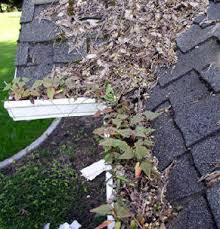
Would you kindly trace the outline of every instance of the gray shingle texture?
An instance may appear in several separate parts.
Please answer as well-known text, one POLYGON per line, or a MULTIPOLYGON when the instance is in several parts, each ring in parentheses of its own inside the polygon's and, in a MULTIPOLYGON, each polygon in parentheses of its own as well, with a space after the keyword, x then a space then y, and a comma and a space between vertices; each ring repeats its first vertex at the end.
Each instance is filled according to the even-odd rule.
POLYGON ((211 1, 207 14, 199 15, 195 20, 193 25, 185 32, 177 38, 178 52, 177 50, 178 61, 173 67, 158 69, 157 74, 159 83, 152 91, 151 96, 146 102, 146 109, 155 110, 166 104, 171 104, 170 112, 163 115, 154 122, 156 144, 153 151, 159 162, 159 166, 162 171, 174 158, 177 164, 171 172, 167 189, 167 196, 170 201, 178 204, 185 203, 183 209, 177 217, 167 225, 169 229, 197 229, 220 228, 220 183, 205 192, 205 186, 202 182, 198 182, 200 177, 214 171, 214 163, 220 161, 220 52, 220 26, 219 22, 220 16, 220 1, 211 1))
POLYGON ((78 49, 75 49, 71 52, 69 52, 69 47, 66 41, 58 43, 57 39, 61 31, 59 29, 52 21, 46 20, 39 20, 39 16, 43 11, 48 9, 51 4, 57 4, 58 0, 24 0, 22 11, 21 24, 21 30, 19 38, 19 43, 17 51, 16 61, 17 71, 17 77, 26 77, 30 78, 32 83, 35 79, 40 79, 51 73, 53 68, 58 64, 67 64, 78 61, 85 57, 87 53, 86 45, 78 49))

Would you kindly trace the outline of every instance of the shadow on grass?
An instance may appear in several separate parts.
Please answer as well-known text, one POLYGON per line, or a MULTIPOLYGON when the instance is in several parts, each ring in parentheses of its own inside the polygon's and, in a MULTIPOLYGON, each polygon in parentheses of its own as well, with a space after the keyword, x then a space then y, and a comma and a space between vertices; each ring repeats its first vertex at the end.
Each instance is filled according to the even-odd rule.
POLYGON ((43 133, 44 130, 48 127, 52 120, 40 120, 28 122, 14 122, 9 116, 7 112, 4 108, 3 105, 8 96, 7 93, 2 91, 4 85, 4 81, 10 81, 13 79, 15 68, 15 63, 16 43, 8 41, 9 42, 0 42, 0 161, 12 155, 26 146, 35 140, 39 136, 43 133))

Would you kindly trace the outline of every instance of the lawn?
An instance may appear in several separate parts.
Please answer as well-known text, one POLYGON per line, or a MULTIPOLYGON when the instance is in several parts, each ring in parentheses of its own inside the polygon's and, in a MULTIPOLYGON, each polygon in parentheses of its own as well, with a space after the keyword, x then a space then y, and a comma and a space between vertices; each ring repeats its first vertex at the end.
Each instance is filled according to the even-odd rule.
POLYGON ((42 134, 44 130, 48 127, 52 120, 40 120, 28 122, 15 122, 9 117, 7 112, 3 107, 3 103, 6 98, 7 100, 7 94, 2 91, 3 86, 4 88, 4 81, 10 81, 13 77, 15 69, 16 43, 19 33, 19 23, 20 13, 16 12, 17 13, 1 13, 0 16, 0 80, 0 161, 12 155, 18 151, 22 149, 42 134))

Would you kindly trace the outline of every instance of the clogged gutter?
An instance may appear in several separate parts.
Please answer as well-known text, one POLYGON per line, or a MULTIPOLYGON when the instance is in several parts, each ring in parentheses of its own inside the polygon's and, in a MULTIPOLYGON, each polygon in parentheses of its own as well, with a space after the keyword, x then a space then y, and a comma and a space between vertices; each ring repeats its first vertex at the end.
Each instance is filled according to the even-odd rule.
MULTIPOLYGON (((98 207, 91 211, 101 214, 112 214, 116 221, 115 228, 160 228, 165 227, 165 223, 174 215, 172 208, 165 197, 167 174, 161 174, 157 169, 157 160, 150 154, 153 146, 152 130, 149 124, 159 115, 149 112, 143 112, 143 100, 147 97, 146 93, 155 83, 154 70, 159 66, 168 66, 175 63, 176 59, 175 50, 175 40, 178 34, 190 25, 194 16, 206 9, 207 1, 152 1, 131 1, 125 0, 89 1, 63 0, 57 6, 53 5, 38 18, 52 20, 61 30, 59 42, 66 41, 69 45, 69 51, 77 50, 86 45, 89 52, 79 63, 62 67, 55 67, 53 78, 67 76, 77 90, 73 90, 77 96, 88 96, 107 101, 112 105, 112 109, 107 111, 104 118, 104 126, 94 131, 102 139, 100 143, 104 148, 106 161, 112 165, 113 169, 112 173, 115 183, 115 196, 113 200, 114 206, 109 203, 98 207)), ((104 226, 112 222, 103 222, 104 226)))
MULTIPOLYGON (((107 203, 91 211, 102 214, 112 214, 116 221, 115 228, 165 228, 165 224, 174 214, 172 209, 165 196, 167 177, 167 173, 160 173, 157 169, 157 160, 151 154, 153 142, 151 123, 159 114, 144 111, 143 101, 148 98, 147 91, 156 84, 154 73, 157 68, 163 66, 170 66, 176 62, 175 46, 175 40, 178 34, 191 25, 193 18, 201 12, 205 11, 208 4, 208 0, 188 0, 184 1, 178 0, 159 0, 155 1, 137 0, 93 0, 89 1, 77 0, 62 0, 57 4, 53 4, 39 16, 39 20, 49 20, 58 25, 60 32, 56 42, 68 42, 70 52, 74 50, 80 53, 81 47, 87 47, 88 54, 82 55, 82 61, 63 67, 56 66, 52 75, 48 77, 50 86, 50 92, 46 97, 53 98, 68 97, 70 92, 73 97, 85 96, 106 101, 112 108, 105 111, 104 126, 94 132, 102 139, 100 143, 105 149, 105 160, 113 166, 112 172, 115 183, 115 198, 111 201, 115 204, 107 203), (64 79, 68 81, 68 93, 57 83, 57 87, 51 86, 52 82, 59 82, 64 79)), ((43 83, 37 82, 40 86, 33 89, 38 92, 43 83)), ((98 228, 103 228, 111 222, 105 222, 98 228)))

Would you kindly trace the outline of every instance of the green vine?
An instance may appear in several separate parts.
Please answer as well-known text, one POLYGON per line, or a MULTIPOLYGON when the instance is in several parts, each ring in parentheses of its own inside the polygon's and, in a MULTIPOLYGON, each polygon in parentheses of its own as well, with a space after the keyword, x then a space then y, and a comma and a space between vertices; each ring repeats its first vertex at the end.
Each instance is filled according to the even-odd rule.
POLYGON ((132 106, 124 101, 119 101, 115 109, 104 117, 104 125, 93 132, 100 138, 100 144, 104 149, 106 162, 112 165, 113 169, 112 173, 114 182, 116 183, 114 205, 106 204, 100 206, 90 211, 98 214, 105 215, 111 214, 116 221, 115 228, 121 228, 122 224, 130 228, 145 228, 144 225, 147 225, 148 216, 152 218, 152 222, 150 224, 152 228, 159 228, 159 225, 164 225, 164 224, 172 214, 171 207, 163 195, 159 198, 165 185, 165 181, 157 169, 157 164, 156 159, 152 156, 151 151, 154 144, 153 137, 154 129, 151 128, 151 122, 155 120, 162 113, 156 113, 149 111, 139 112, 134 109, 135 105, 132 106), (140 209, 143 208, 143 205, 137 206, 141 203, 132 203, 129 199, 129 195, 124 193, 125 190, 141 195, 145 195, 151 198, 147 206, 147 211, 140 213, 140 209))
MULTIPOLYGON (((135 103, 128 99, 119 99, 115 93, 110 83, 105 83, 105 91, 101 93, 100 99, 111 105, 112 108, 105 112, 103 127, 94 130, 94 134, 100 138, 99 144, 104 148, 104 158, 107 163, 111 164, 113 168, 112 172, 114 181, 116 184, 114 205, 106 204, 90 211, 101 215, 112 214, 116 220, 115 228, 121 228, 122 225, 130 226, 132 228, 139 228, 146 223, 148 213, 152 219, 151 225, 155 228, 159 225, 164 224, 168 218, 172 215, 171 207, 162 194, 166 183, 161 174, 157 171, 157 161, 152 155, 151 151, 154 145, 153 137, 154 129, 151 128, 151 122, 155 120, 162 113, 156 113, 149 111, 142 112, 137 105, 141 100, 140 96, 132 100, 139 101, 135 103), (129 196, 124 194, 124 190, 128 190, 132 193, 137 193, 141 196, 147 194, 150 198, 147 212, 139 213, 143 203, 139 203, 140 199, 135 203, 129 202, 129 196)), ((63 77, 55 78, 49 78, 47 77, 42 80, 37 80, 30 88, 28 79, 24 78, 19 78, 15 79, 10 83, 6 83, 4 90, 10 91, 11 98, 17 100, 28 99, 32 100, 37 98, 52 99, 59 97, 71 97, 71 91, 76 90, 76 86, 70 78, 63 77)))

